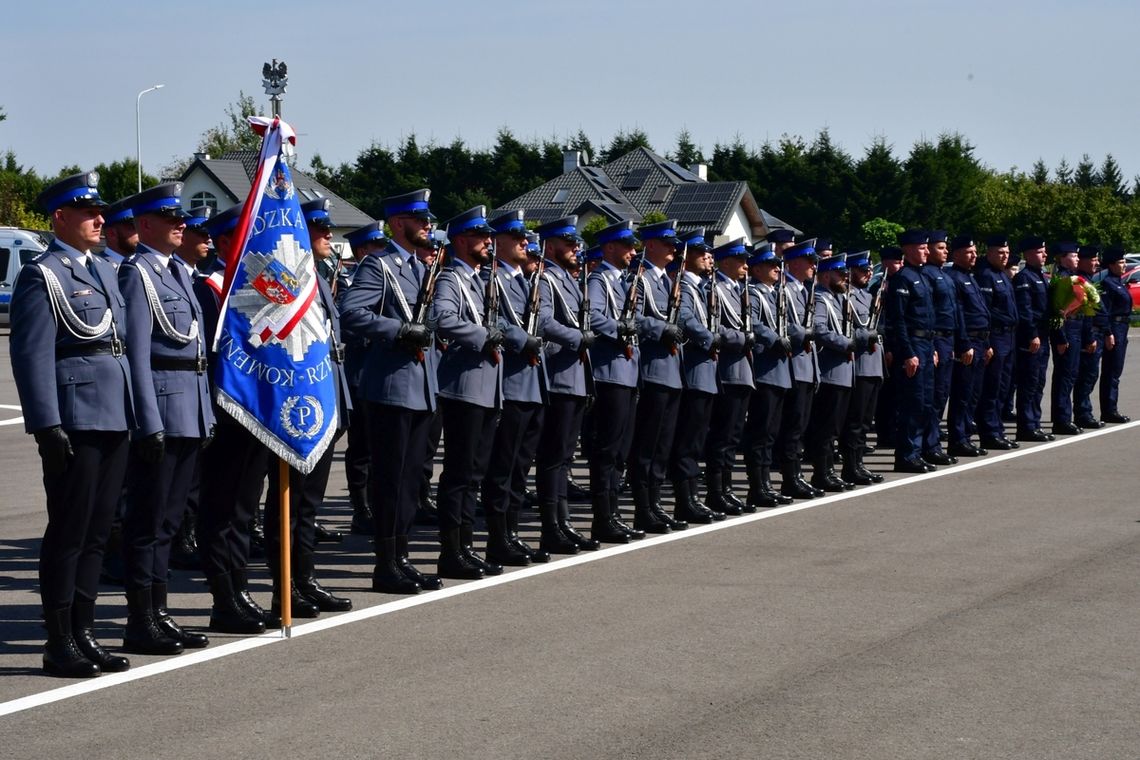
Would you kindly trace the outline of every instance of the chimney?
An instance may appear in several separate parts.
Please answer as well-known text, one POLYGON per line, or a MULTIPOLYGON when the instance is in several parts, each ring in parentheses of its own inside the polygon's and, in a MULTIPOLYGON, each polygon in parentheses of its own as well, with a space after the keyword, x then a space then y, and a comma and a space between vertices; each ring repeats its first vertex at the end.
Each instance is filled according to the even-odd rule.
POLYGON ((703 181, 708 181, 708 168, 707 164, 699 163, 690 166, 690 171, 699 177, 703 181))
POLYGON ((585 165, 587 160, 582 151, 566 148, 563 152, 563 174, 568 173, 573 171, 581 166, 585 165))
POLYGON ((194 159, 197 160, 207 161, 210 160, 210 155, 206 153, 200 152, 194 152, 194 159))

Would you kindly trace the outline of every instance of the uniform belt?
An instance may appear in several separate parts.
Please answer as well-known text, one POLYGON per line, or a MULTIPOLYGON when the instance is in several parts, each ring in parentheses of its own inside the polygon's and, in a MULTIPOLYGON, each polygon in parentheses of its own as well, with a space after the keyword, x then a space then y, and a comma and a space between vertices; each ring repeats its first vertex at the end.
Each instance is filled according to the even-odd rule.
POLYGON ((934 330, 932 334, 936 337, 951 337, 953 334, 953 330, 934 330))
POLYGON ((990 332, 993 334, 1005 334, 1009 333, 1013 331, 1013 327, 993 327, 990 332))
POLYGON ((81 344, 77 345, 57 346, 55 352, 57 359, 85 356, 104 355, 123 356, 123 342, 116 338, 109 342, 105 343, 81 344))
POLYGON ((1130 316, 1110 316, 1109 319, 1112 323, 1121 323, 1128 324, 1131 318, 1130 316))
POLYGON ((910 329, 910 336, 918 338, 929 338, 934 335, 934 331, 922 329, 910 329))
POLYGON ((206 357, 198 357, 194 359, 180 359, 174 358, 152 357, 151 362, 151 366, 152 370, 170 371, 192 371, 198 374, 204 374, 207 367, 206 357))
POLYGON ((989 330, 976 330, 974 331, 966 331, 966 336, 970 338, 979 339, 984 340, 989 338, 990 332, 989 330))
POLYGON ((343 363, 345 356, 345 344, 341 343, 334 343, 330 341, 330 358, 337 363, 343 363))

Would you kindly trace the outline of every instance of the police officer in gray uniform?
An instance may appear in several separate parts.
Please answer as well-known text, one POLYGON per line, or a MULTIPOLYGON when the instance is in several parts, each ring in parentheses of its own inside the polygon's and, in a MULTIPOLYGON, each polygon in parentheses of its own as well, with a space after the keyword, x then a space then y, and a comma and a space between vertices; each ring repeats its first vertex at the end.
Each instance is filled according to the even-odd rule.
POLYGON ((90 677, 128 669, 129 660, 109 654, 93 636, 94 609, 104 548, 121 491, 128 454, 128 432, 134 425, 131 377, 123 346, 127 318, 113 268, 89 253, 99 241, 105 204, 99 196, 95 172, 70 176, 48 186, 36 201, 49 216, 55 237, 48 250, 24 266, 14 285, 11 306, 10 357, 27 433, 35 436, 42 464, 48 519, 40 550, 39 581, 47 638, 42 665, 48 674, 64 677, 90 677))
POLYGON ((810 424, 806 437, 806 452, 813 465, 812 486, 827 492, 840 492, 855 487, 835 474, 834 467, 834 447, 845 419, 854 381, 853 361, 856 345, 853 336, 854 325, 847 311, 847 270, 845 254, 834 254, 820 260, 813 324, 820 383, 813 405, 810 424))
POLYGON ((852 322, 855 347, 853 361, 855 377, 839 447, 843 458, 842 480, 858 485, 867 485, 884 481, 883 476, 867 469, 863 461, 869 433, 873 428, 877 396, 882 385, 884 374, 884 362, 880 336, 872 322, 872 297, 867 287, 871 277, 871 263, 869 250, 847 254, 846 262, 850 278, 848 292, 849 318, 852 322))
POLYGON ((359 385, 359 396, 366 404, 371 458, 370 476, 376 534, 377 563, 373 575, 373 590, 388 593, 411 594, 442 587, 438 577, 423 575, 408 560, 408 536, 420 498, 420 484, 428 450, 428 437, 437 395, 436 356, 430 348, 433 342, 431 326, 417 318, 427 305, 419 302, 430 297, 422 288, 428 273, 413 250, 429 244, 428 235, 434 215, 429 210, 430 191, 425 189, 383 199, 382 203, 392 234, 385 251, 365 257, 354 274, 353 283, 340 302, 342 325, 349 340, 369 341, 359 385))
POLYGON ((209 644, 206 635, 183 630, 166 612, 167 578, 172 539, 179 528, 196 471, 200 448, 212 435, 215 420, 206 375, 206 341, 202 331, 202 312, 183 265, 171 256, 182 241, 186 215, 181 206, 181 183, 165 183, 131 197, 130 202, 141 242, 135 255, 119 266, 119 282, 125 300, 128 325, 127 349, 140 424, 132 443, 128 474, 127 511, 124 526, 126 552, 128 617, 123 646, 129 651, 148 654, 176 654, 184 648, 200 648, 209 644))

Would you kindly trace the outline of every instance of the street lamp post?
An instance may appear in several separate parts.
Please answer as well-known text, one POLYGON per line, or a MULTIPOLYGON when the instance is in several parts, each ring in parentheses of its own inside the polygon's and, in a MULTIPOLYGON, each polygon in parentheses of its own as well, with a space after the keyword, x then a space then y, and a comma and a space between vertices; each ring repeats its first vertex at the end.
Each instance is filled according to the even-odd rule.
POLYGON ((164 87, 164 84, 157 84, 138 93, 136 100, 136 158, 138 173, 138 193, 142 190, 141 183, 142 179, 141 158, 141 122, 140 113, 142 96, 147 93, 164 87))

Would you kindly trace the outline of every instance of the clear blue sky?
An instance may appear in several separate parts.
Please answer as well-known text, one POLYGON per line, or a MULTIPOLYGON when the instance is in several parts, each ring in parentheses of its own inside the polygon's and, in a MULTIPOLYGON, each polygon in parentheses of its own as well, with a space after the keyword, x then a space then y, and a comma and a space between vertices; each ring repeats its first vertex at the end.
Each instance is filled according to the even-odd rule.
POLYGON ((628 2, 586 0, 557 4, 497 0, 457 3, 328 2, 318 3, 201 0, 190 5, 133 1, 98 4, 18 3, 5 8, 0 103, 9 118, 0 124, 0 147, 43 174, 69 164, 88 166, 135 155, 135 94, 156 82, 167 86, 142 98, 143 167, 150 173, 193 152, 201 132, 223 120, 224 110, 244 89, 269 111, 260 83, 261 64, 275 57, 289 64, 290 80, 283 113, 298 131, 302 167, 314 152, 333 164, 352 160, 369 144, 396 145, 408 133, 446 143, 459 136, 476 149, 489 146, 502 125, 523 139, 570 136, 581 127, 597 145, 621 129, 642 128, 660 153, 670 151, 683 127, 706 152, 737 135, 755 146, 786 133, 812 137, 824 126, 844 149, 858 156, 874 137, 882 134, 904 156, 914 141, 957 130, 972 140, 982 161, 998 169, 1027 168, 1040 156, 1052 169, 1063 156, 1074 166, 1085 151, 1098 163, 1112 152, 1128 178, 1140 173, 1140 145, 1136 139, 1140 86, 1133 35, 1140 26, 1140 3, 1109 0, 1064 1, 799 0, 780 4, 723 0, 628 2))

